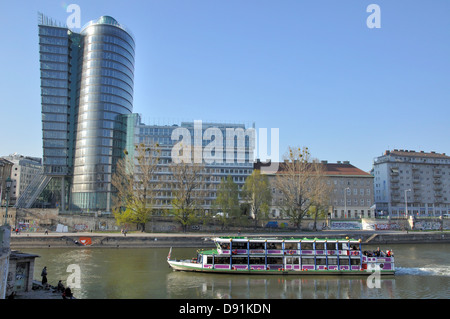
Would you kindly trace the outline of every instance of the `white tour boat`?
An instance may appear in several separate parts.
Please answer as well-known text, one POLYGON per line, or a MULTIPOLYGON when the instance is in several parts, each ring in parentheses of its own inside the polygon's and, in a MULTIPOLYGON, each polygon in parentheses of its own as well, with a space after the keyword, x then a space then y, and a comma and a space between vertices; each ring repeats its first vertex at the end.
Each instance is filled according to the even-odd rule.
POLYGON ((218 237, 213 239, 217 249, 198 251, 196 258, 189 260, 177 260, 171 259, 171 248, 167 259, 169 266, 178 271, 189 271, 213 273, 252 274, 289 274, 352 275, 369 275, 376 271, 383 275, 391 275, 395 274, 394 256, 392 251, 363 251, 361 240, 349 239, 323 239, 313 238, 293 239, 230 237, 218 237))

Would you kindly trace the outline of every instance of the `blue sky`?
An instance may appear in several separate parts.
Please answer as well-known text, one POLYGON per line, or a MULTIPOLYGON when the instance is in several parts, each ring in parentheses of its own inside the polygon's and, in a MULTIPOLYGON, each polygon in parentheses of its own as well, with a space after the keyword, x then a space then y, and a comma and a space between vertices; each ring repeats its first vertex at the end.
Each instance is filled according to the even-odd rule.
POLYGON ((103 15, 110 15, 130 29, 136 38, 136 50, 134 112, 142 114, 145 122, 167 124, 188 120, 255 123, 257 128, 280 128, 280 156, 291 146, 308 146, 314 157, 332 162, 348 160, 357 167, 367 171, 371 169, 373 160, 387 149, 407 149, 450 153, 450 17, 450 0, 419 1, 341 0, 219 0, 79 1, 0 1, 0 16, 2 23, 0 30, 2 68, 0 74, 0 156, 15 153, 42 157, 39 63, 37 25, 37 11, 64 23, 70 14, 66 12, 66 6, 72 3, 80 5, 82 25, 103 15), (367 6, 373 2, 381 7, 381 29, 371 29, 366 26, 367 6))

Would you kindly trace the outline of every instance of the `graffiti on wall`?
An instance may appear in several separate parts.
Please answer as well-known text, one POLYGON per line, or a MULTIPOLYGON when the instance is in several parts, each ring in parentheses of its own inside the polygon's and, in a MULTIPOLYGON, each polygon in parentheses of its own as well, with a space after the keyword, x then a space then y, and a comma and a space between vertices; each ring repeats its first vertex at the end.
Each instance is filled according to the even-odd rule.
POLYGON ((440 230, 441 228, 441 222, 437 221, 415 221, 414 225, 414 229, 417 230, 440 230))
POLYGON ((330 226, 331 229, 338 230, 358 230, 362 228, 361 223, 362 222, 356 221, 331 221, 330 226))
POLYGON ((19 228, 21 232, 37 232, 41 230, 39 225, 38 222, 37 222, 33 220, 29 220, 28 222, 19 222, 18 225, 18 230, 19 228))
POLYGON ((381 220, 382 221, 374 220, 363 220, 362 224, 362 228, 365 230, 390 230, 391 228, 390 222, 381 220))
POLYGON ((107 230, 108 228, 107 223, 104 221, 100 221, 98 224, 99 230, 107 230))
POLYGON ((76 224, 73 226, 75 231, 84 232, 82 231, 87 231, 88 229, 88 225, 84 224, 76 224))

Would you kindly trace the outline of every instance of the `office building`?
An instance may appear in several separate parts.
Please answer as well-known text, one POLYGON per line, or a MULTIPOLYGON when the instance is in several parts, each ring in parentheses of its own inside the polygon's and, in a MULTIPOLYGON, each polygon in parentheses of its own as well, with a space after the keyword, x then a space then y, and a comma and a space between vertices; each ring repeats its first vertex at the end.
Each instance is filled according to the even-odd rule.
POLYGON ((403 217, 412 215, 421 217, 426 216, 435 217, 450 213, 450 157, 444 153, 429 152, 409 150, 401 150, 395 149, 392 151, 387 150, 383 155, 376 158, 373 164, 374 184, 376 208, 377 214, 382 216, 403 217))
POLYGON ((112 168, 120 157, 125 144, 126 129, 122 124, 121 115, 132 113, 133 102, 135 40, 130 32, 110 16, 104 16, 90 22, 78 33, 56 23, 39 13, 39 34, 43 147, 43 172, 40 179, 36 179, 27 195, 20 199, 19 207, 58 207, 63 210, 110 210, 112 168), (47 194, 52 194, 50 199, 47 194))
MULTIPOLYGON (((253 128, 246 128, 244 124, 218 123, 204 123, 200 121, 188 122, 181 122, 181 124, 163 125, 148 125, 143 123, 140 115, 136 114, 122 116, 127 126, 127 152, 130 156, 134 156, 134 145, 143 144, 150 147, 157 144, 160 151, 159 159, 160 167, 158 174, 162 176, 167 176, 171 175, 170 164, 174 161, 172 152, 177 143, 188 143, 192 146, 199 145, 201 150, 201 161, 204 166, 204 172, 208 187, 208 192, 204 199, 202 207, 206 212, 211 209, 216 198, 218 187, 221 181, 229 175, 241 190, 247 176, 251 174, 253 170, 255 139, 253 128), (174 132, 177 128, 181 132, 185 132, 190 140, 186 140, 174 132), (212 143, 217 146, 222 145, 210 153, 207 148, 212 143), (220 144, 214 142, 222 140, 220 144)), ((160 212, 171 207, 172 194, 168 182, 165 188, 161 189, 155 203, 154 208, 160 212)), ((164 177, 160 180, 168 180, 164 177)))

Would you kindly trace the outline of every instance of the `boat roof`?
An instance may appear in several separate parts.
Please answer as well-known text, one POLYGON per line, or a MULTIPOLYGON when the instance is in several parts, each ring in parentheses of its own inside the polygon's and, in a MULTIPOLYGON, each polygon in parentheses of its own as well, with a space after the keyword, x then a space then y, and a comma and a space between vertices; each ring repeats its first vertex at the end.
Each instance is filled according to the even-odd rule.
POLYGON ((221 241, 219 242, 228 241, 240 241, 263 242, 267 241, 274 242, 281 242, 286 241, 297 242, 301 241, 302 242, 361 242, 361 239, 339 238, 306 238, 308 237, 300 238, 279 238, 261 237, 257 238, 257 237, 253 238, 243 237, 223 236, 214 238, 214 241, 221 241))

